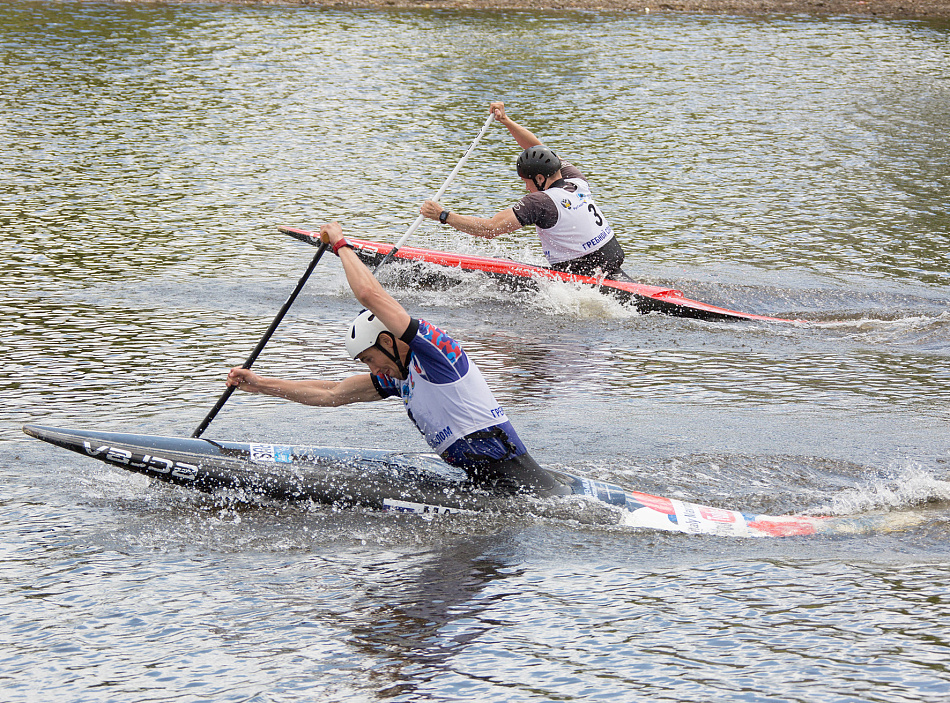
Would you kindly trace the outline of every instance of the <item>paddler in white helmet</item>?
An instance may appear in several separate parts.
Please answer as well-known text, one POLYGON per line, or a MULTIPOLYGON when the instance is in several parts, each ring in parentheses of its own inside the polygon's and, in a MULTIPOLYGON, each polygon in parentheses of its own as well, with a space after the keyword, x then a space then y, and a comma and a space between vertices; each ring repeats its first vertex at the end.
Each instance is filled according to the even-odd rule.
POLYGON ((470 235, 489 239, 513 232, 525 226, 534 224, 550 268, 571 273, 622 280, 631 280, 622 270, 624 254, 611 226, 595 201, 586 178, 578 168, 562 159, 529 130, 507 116, 503 101, 490 102, 489 111, 495 115, 495 119, 505 125, 514 139, 523 150, 516 162, 517 172, 529 193, 512 206, 488 218, 465 215, 449 210, 436 201, 426 199, 421 208, 422 215, 470 235))
POLYGON ((276 396, 308 405, 326 407, 398 397, 402 399, 409 416, 430 445, 447 463, 463 468, 475 485, 505 491, 551 489, 558 481, 534 461, 481 374, 456 340, 425 320, 414 318, 383 288, 347 242, 339 222, 322 225, 320 232, 340 259, 349 284, 358 302, 366 308, 351 324, 345 342, 348 355, 368 365, 370 371, 340 380, 291 380, 261 376, 245 368, 231 368, 226 383, 246 392, 276 396))

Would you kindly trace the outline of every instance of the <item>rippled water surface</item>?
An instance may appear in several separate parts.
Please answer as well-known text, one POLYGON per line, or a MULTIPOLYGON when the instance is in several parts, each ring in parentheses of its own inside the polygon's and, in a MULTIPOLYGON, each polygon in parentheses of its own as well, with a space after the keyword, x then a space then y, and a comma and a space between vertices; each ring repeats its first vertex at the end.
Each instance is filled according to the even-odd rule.
MULTIPOLYGON (((945 701, 950 693, 950 443, 950 200, 950 26, 845 18, 338 10, 247 6, 0 2, 0 348, 5 366, 0 378, 0 699, 12 701, 551 701, 945 701), (380 276, 409 310, 453 332, 478 362, 532 452, 543 463, 664 496, 753 512, 831 514, 851 518, 852 531, 817 537, 745 541, 621 529, 606 515, 579 505, 514 506, 503 514, 422 518, 305 505, 235 503, 161 486, 24 437, 22 423, 189 435, 220 394, 226 368, 243 362, 303 271, 314 249, 276 232, 279 224, 314 227, 332 218, 366 239, 397 241, 472 142, 491 99, 504 99, 511 114, 587 173, 625 248, 629 274, 717 305, 804 322, 723 324, 639 314, 595 293, 560 284, 513 294, 474 274, 434 290, 394 266, 380 276)), ((206 433, 206 437, 424 450, 398 403, 320 410, 235 395, 206 433)), ((255 367, 267 374, 334 378, 356 371, 339 339, 357 308, 333 257, 324 259, 255 367)), ((489 216, 521 196, 514 141, 496 124, 442 200, 453 210, 489 216)), ((411 243, 541 263, 539 246, 528 229, 487 243, 426 223, 411 243)))

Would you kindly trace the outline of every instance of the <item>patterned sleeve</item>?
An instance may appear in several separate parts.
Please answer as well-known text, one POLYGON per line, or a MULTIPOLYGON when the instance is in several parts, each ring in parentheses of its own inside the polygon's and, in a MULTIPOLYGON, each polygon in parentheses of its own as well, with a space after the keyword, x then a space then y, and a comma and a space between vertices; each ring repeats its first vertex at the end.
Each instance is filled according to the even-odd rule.
POLYGON ((455 382, 468 372, 469 364, 468 358, 461 346, 452 338, 440 329, 420 318, 416 334, 408 343, 429 381, 438 384, 455 382))
POLYGON ((396 381, 388 376, 373 374, 371 374, 371 379, 374 386, 381 397, 386 398, 399 395, 396 381))

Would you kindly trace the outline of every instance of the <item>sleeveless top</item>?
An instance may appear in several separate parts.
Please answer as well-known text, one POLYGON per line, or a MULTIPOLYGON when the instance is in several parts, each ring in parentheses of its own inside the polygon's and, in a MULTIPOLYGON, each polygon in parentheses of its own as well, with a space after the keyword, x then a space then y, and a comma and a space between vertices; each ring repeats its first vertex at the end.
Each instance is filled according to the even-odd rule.
POLYGON ((612 227, 597 207, 586 181, 579 179, 570 179, 558 182, 573 184, 577 189, 572 191, 555 185, 542 192, 558 206, 558 222, 548 229, 537 228, 544 254, 551 264, 556 264, 583 256, 597 250, 607 242, 613 234, 612 227))
POLYGON ((613 230, 594 200, 589 185, 580 170, 568 162, 562 162, 561 172, 564 177, 546 190, 529 193, 513 206, 513 212, 521 225, 535 224, 544 254, 551 265, 577 259, 598 250, 613 237, 613 230))
POLYGON ((411 352, 408 364, 408 377, 403 380, 384 375, 371 375, 374 384, 381 397, 399 396, 402 400, 409 416, 425 438, 428 444, 450 464, 463 467, 491 461, 509 459, 526 453, 526 449, 478 369, 457 342, 441 330, 423 320, 413 319, 401 339, 409 345, 411 352))

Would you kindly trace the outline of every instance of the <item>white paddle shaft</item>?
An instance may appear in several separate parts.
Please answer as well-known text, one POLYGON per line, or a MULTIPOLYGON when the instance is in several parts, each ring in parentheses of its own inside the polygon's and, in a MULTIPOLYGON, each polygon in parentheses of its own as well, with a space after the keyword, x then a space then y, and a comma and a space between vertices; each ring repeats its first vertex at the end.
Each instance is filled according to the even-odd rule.
MULTIPOLYGON (((483 126, 473 142, 432 199, 436 201, 440 199, 466 162, 474 150, 481 139, 488 130, 494 118, 494 112, 491 112, 483 126)), ((393 250, 390 253, 390 257, 398 250, 418 228, 424 219, 423 215, 420 214, 412 224, 407 231, 394 246, 393 250)))

